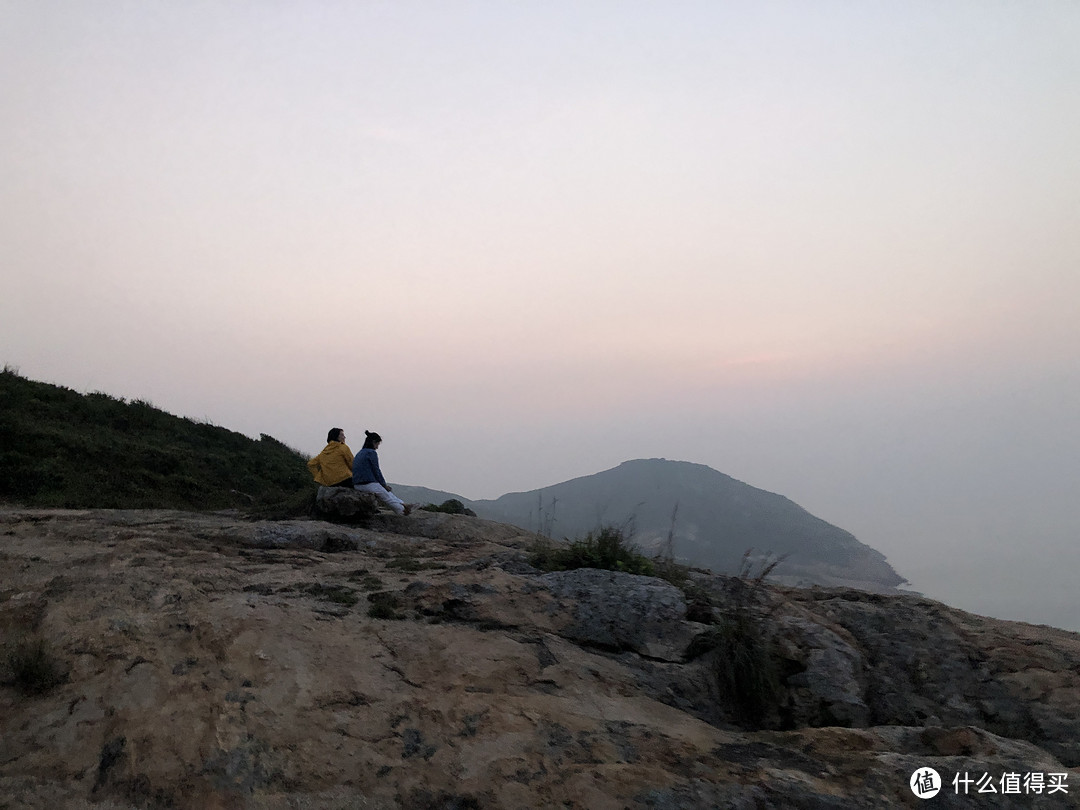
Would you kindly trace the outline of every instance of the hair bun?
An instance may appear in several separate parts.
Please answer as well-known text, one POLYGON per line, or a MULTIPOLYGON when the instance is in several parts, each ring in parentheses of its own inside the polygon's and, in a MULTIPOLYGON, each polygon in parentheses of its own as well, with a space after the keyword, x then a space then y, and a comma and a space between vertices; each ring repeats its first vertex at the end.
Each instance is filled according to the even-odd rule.
POLYGON ((366 430, 364 431, 366 436, 370 436, 372 435, 370 431, 366 430))

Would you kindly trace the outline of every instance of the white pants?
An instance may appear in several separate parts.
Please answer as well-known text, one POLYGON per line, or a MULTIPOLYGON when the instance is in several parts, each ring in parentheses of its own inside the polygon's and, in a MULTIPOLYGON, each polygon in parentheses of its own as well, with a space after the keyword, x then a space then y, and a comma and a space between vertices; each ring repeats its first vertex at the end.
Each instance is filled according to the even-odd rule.
POLYGON ((354 485, 354 489, 358 491, 370 493, 374 495, 389 506, 397 515, 404 515, 404 502, 377 482, 354 485))

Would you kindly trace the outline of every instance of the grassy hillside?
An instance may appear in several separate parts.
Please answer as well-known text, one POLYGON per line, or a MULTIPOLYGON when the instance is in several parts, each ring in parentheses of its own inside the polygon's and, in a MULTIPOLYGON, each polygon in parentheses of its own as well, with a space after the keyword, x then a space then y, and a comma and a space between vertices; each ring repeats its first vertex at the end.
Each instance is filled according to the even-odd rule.
POLYGON ((142 401, 127 402, 102 393, 82 394, 60 386, 31 381, 6 367, 0 375, 0 501, 43 507, 96 508, 176 508, 206 510, 233 507, 260 507, 305 499, 315 490, 303 456, 265 434, 258 441, 224 428, 171 415, 142 401))

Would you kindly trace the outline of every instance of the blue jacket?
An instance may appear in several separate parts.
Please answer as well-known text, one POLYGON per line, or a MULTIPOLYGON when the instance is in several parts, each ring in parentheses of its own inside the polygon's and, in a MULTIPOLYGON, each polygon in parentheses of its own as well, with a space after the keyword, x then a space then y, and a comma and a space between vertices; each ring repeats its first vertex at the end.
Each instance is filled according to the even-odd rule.
POLYGON ((378 483, 384 487, 388 487, 379 466, 377 452, 370 448, 363 448, 355 457, 352 468, 352 479, 354 485, 378 483))

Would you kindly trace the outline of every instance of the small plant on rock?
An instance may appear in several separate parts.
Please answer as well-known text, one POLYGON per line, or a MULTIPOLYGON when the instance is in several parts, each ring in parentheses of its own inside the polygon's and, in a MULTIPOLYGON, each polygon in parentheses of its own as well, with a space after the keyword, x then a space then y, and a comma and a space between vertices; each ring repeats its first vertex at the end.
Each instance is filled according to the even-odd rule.
POLYGON ((398 620, 406 618, 399 611, 401 604, 397 595, 390 592, 376 592, 368 595, 367 599, 371 603, 368 612, 368 617, 379 619, 398 620))
POLYGON ((623 529, 608 526, 587 534, 584 538, 570 542, 565 546, 557 546, 544 542, 533 547, 530 559, 531 565, 547 571, 571 570, 581 568, 594 568, 650 576, 654 575, 654 563, 642 554, 628 539, 623 529))
POLYGON ((319 599, 352 608, 359 600, 354 589, 343 585, 326 585, 316 582, 301 585, 301 590, 311 596, 319 599))
POLYGON ((696 638, 687 651, 687 660, 707 655, 710 668, 716 678, 722 700, 726 703, 736 722, 745 728, 755 729, 766 727, 782 696, 782 661, 769 619, 776 607, 770 607, 764 580, 785 558, 767 559, 755 575, 749 549, 744 555, 739 576, 729 580, 726 603, 720 607, 720 617, 712 629, 696 638))
POLYGON ((439 505, 429 504, 420 507, 421 510, 431 512, 462 515, 475 517, 476 513, 471 509, 465 506, 460 499, 448 499, 439 505))

